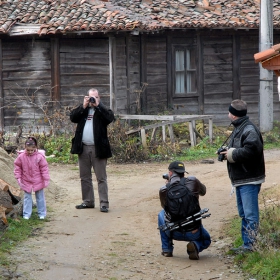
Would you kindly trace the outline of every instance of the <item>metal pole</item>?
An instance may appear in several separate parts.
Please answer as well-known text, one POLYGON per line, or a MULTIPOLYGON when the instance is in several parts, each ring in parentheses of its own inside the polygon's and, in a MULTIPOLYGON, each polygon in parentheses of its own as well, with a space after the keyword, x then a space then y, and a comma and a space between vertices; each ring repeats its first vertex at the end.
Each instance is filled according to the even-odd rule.
MULTIPOLYGON (((260 73, 259 104, 259 123, 261 132, 265 132, 270 131, 273 127, 273 71, 267 70, 263 68, 260 63, 260 73)), ((259 39, 259 50, 260 52, 270 48, 273 44, 273 0, 261 0, 260 16, 259 39)))

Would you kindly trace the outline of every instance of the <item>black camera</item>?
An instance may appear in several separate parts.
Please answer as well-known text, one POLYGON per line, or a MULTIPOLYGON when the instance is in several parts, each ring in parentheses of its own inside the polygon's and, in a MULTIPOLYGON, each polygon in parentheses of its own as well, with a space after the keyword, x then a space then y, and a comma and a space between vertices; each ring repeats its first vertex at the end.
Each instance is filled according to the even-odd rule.
POLYGON ((220 147, 217 151, 218 157, 218 161, 222 161, 221 162, 225 159, 225 154, 221 154, 221 152, 227 151, 227 149, 223 147, 220 147))
POLYGON ((96 101, 97 100, 93 97, 90 97, 89 100, 90 103, 95 103, 96 101))
POLYGON ((167 173, 162 175, 163 179, 169 180, 169 177, 167 173))

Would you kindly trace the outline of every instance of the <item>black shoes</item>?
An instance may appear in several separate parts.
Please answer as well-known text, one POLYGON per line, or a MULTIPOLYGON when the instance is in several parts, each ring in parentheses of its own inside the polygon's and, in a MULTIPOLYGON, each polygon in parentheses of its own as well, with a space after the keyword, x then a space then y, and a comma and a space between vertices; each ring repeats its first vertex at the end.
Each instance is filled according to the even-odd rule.
POLYGON ((189 259, 194 260, 198 260, 199 258, 199 253, 196 246, 194 242, 189 242, 187 245, 187 252, 189 256, 189 259))
POLYGON ((79 204, 81 205, 76 205, 76 209, 84 209, 91 208, 95 208, 95 207, 94 203, 93 205, 88 205, 84 203, 79 204))
POLYGON ((102 206, 100 209, 100 213, 101 212, 107 213, 108 212, 108 208, 106 206, 102 206))
POLYGON ((173 253, 171 252, 164 252, 164 250, 161 254, 165 257, 173 257, 173 253))
MULTIPOLYGON (((76 205, 76 209, 84 209, 91 208, 95 208, 95 205, 94 204, 90 205, 88 205, 85 203, 81 203, 80 205, 76 205)), ((102 206, 100 209, 100 211, 106 213, 108 212, 108 208, 106 206, 102 206)))

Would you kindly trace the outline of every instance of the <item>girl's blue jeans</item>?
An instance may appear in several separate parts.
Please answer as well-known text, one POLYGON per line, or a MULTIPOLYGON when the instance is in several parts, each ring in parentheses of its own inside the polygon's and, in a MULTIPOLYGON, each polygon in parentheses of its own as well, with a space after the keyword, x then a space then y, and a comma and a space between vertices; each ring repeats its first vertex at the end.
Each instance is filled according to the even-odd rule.
POLYGON ((255 241, 258 229, 259 223, 259 214, 258 195, 261 188, 261 184, 256 185, 250 184, 252 185, 244 185, 236 187, 236 192, 237 206, 239 215, 242 219, 241 224, 241 234, 243 242, 243 247, 245 248, 252 249, 253 244, 255 241))
MULTIPOLYGON (((170 237, 171 235, 169 230, 165 231, 160 230, 161 241, 162 245, 162 251, 165 252, 173 252, 174 247, 172 241, 172 240, 185 241, 190 241, 194 242, 199 252, 203 251, 204 249, 208 248, 211 243, 211 239, 209 234, 205 228, 201 225, 201 229, 200 227, 195 233, 190 232, 172 231, 172 238, 170 237)), ((162 210, 158 215, 158 226, 164 225, 165 223, 164 214, 164 210, 162 210)))
MULTIPOLYGON (((44 190, 43 188, 42 190, 36 191, 35 194, 36 199, 38 216, 40 217, 44 217, 45 218, 47 213, 46 208, 46 204, 44 190)), ((33 204, 32 197, 32 193, 29 193, 25 192, 24 194, 23 213, 23 217, 25 217, 30 218, 30 217, 32 213, 32 208, 33 204)))

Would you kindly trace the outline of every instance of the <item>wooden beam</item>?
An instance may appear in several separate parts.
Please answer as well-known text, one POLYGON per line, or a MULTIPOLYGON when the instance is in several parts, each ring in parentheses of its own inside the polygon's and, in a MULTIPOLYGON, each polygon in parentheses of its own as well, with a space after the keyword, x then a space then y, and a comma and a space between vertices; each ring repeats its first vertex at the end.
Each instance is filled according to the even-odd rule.
POLYGON ((232 45, 233 51, 233 92, 232 99, 240 99, 241 97, 241 93, 240 74, 240 67, 241 62, 240 53, 240 39, 239 35, 235 35, 237 34, 233 35, 233 41, 232 45))
POLYGON ((189 123, 189 132, 190 136, 191 146, 195 146, 195 140, 194 142, 195 136, 194 137, 193 125, 191 121, 189 123))
POLYGON ((198 60, 197 67, 197 83, 198 101, 199 111, 202 115, 204 112, 204 72, 203 68, 204 70, 203 64, 204 66, 203 53, 203 40, 201 34, 200 36, 200 32, 198 32, 197 35, 197 62, 198 60))
POLYGON ((168 32, 167 34, 167 108, 171 108, 173 103, 172 98, 173 78, 172 80, 173 75, 172 58, 172 38, 170 34, 168 32))
POLYGON ((183 120, 187 121, 195 119, 197 120, 213 118, 213 115, 161 115, 163 116, 155 115, 135 115, 121 114, 116 115, 121 119, 133 120, 152 120, 157 121, 155 120, 164 121, 170 121, 183 120))
POLYGON ((155 140, 156 132, 158 128, 159 127, 155 127, 155 129, 154 127, 151 135, 151 140, 155 140))
POLYGON ((209 117, 209 128, 208 126, 209 134, 209 140, 212 145, 213 142, 213 119, 212 118, 210 119, 209 117))
POLYGON ((141 129, 141 138, 142 144, 144 149, 147 149, 147 145, 146 138, 145 129, 141 129))
POLYGON ((170 139, 171 143, 174 143, 175 141, 174 136, 173 129, 172 125, 168 125, 170 139))
MULTIPOLYGON (((146 40, 146 35, 142 34, 140 36, 141 44, 140 42, 141 48, 141 61, 140 66, 141 64, 140 75, 140 83, 147 82, 147 63, 146 40)), ((141 96, 141 111, 144 113, 146 113, 147 109, 147 95, 148 89, 146 89, 141 96)))
POLYGON ((193 139, 194 145, 192 146, 195 146, 197 144, 195 131, 196 129, 196 124, 195 120, 191 120, 192 124, 192 129, 193 139))
POLYGON ((60 49, 59 38, 52 38, 51 41, 51 54, 52 52, 51 59, 51 77, 52 91, 52 95, 51 97, 52 101, 56 101, 54 106, 58 106, 60 101, 61 101, 61 96, 60 85, 61 87, 60 80, 60 49))
POLYGON ((2 45, 2 41, 0 38, 0 130, 3 131, 4 131, 5 124, 4 123, 4 98, 3 81, 3 58, 2 45))
POLYGON ((110 108, 114 111, 116 111, 116 92, 115 94, 116 88, 116 80, 117 80, 115 76, 116 70, 116 38, 112 36, 110 36, 109 39, 109 63, 110 81, 110 108))
POLYGON ((172 116, 165 116, 149 115, 133 115, 119 114, 118 116, 122 119, 126 119, 130 120, 134 119, 135 120, 174 120, 174 117, 172 116))
POLYGON ((162 138, 163 142, 166 142, 166 132, 165 125, 163 125, 162 128, 162 138))
POLYGON ((127 88, 126 91, 127 100, 126 103, 127 108, 126 112, 129 113, 131 113, 131 99, 130 97, 132 93, 129 91, 131 91, 130 76, 130 61, 129 57, 130 45, 130 35, 126 35, 125 39, 126 49, 126 76, 127 80, 126 87, 127 88))

